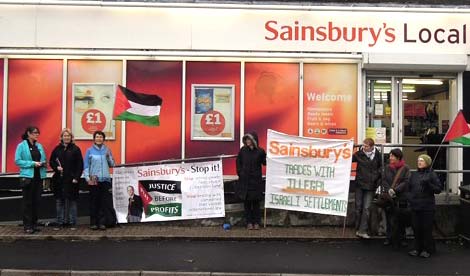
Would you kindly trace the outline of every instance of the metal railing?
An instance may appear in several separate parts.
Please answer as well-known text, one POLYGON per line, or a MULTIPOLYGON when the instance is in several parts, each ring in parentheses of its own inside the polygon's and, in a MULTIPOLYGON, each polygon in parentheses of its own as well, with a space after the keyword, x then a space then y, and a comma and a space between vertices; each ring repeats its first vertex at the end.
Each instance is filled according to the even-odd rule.
MULTIPOLYGON (((385 149, 388 148, 424 148, 423 153, 427 153, 426 149, 431 148, 437 148, 437 150, 433 157, 430 155, 433 161, 432 167, 436 164, 434 162, 440 153, 446 154, 446 164, 447 169, 433 169, 434 172, 441 174, 446 174, 446 180, 444 184, 445 201, 447 204, 450 200, 450 194, 451 194, 449 186, 449 174, 461 174, 470 173, 470 170, 454 170, 448 169, 449 161, 448 154, 449 153, 445 151, 449 148, 470 148, 470 145, 440 144, 376 144, 375 146, 380 149, 382 164, 385 164, 385 154, 386 156, 385 149), (442 152, 441 149, 445 149, 442 152)), ((408 165, 412 163, 409 162, 416 162, 417 160, 409 161, 411 160, 406 160, 408 165)), ((382 173, 384 170, 386 166, 382 166, 382 173)), ((417 171, 417 169, 410 169, 410 171, 417 171)), ((354 147, 360 147, 361 145, 359 144, 354 147)), ((460 182, 458 186, 462 185, 460 182)))

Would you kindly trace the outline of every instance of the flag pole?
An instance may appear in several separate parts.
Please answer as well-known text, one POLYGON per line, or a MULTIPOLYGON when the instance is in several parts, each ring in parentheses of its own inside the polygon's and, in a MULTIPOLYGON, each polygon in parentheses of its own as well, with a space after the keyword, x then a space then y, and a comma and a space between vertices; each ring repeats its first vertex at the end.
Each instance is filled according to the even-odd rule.
POLYGON ((431 164, 430 168, 433 168, 433 165, 435 161, 437 158, 439 152, 444 142, 448 135, 449 131, 457 118, 462 111, 463 110, 459 110, 459 111, 452 122, 452 124, 450 124, 448 129, 445 134, 445 135, 442 140, 435 154, 431 164))

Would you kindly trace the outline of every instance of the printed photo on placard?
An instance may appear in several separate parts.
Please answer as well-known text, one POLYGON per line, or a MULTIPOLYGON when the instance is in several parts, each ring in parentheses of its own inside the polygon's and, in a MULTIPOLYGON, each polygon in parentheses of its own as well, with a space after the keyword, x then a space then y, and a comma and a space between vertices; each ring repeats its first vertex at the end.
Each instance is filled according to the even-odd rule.
POLYGON ((214 85, 194 84, 192 87, 191 110, 191 140, 211 140, 234 141, 234 101, 235 85, 214 85))
POLYGON ((73 96, 72 120, 72 129, 76 139, 83 140, 92 140, 92 134, 96 131, 102 131, 106 134, 106 139, 112 140, 115 139, 115 122, 112 118, 113 109, 114 105, 116 88, 115 84, 80 83, 73 83, 73 96))
POLYGON ((132 223, 210 218, 225 217, 224 190, 222 160, 204 162, 182 163, 128 167, 115 167, 113 173, 113 203, 119 223, 132 223))

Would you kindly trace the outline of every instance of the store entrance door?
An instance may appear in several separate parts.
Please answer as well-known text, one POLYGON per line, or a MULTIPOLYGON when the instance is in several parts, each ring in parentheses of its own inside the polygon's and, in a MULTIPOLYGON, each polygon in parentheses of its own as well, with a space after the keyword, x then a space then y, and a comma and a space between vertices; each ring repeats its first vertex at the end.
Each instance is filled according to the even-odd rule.
MULTIPOLYGON (((380 144, 440 144, 449 126, 450 115, 450 105, 449 100, 450 90, 456 87, 454 78, 425 78, 402 76, 391 76, 389 77, 370 77, 366 78, 367 87, 366 137, 373 137, 380 144)), ((435 159, 434 169, 446 169, 446 149, 441 148, 437 154, 437 148, 411 147, 403 147, 404 158, 411 168, 416 168, 417 157, 425 152, 435 159)), ((385 153, 389 152, 391 148, 386 146, 385 153)))

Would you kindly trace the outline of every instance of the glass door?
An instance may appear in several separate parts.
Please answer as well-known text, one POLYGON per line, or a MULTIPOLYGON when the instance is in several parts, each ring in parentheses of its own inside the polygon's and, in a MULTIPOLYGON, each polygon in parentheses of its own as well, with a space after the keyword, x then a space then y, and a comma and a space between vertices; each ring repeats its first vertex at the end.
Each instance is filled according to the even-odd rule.
MULTIPOLYGON (((449 79, 402 78, 397 80, 402 85, 401 94, 402 96, 401 107, 403 111, 400 119, 402 131, 402 144, 440 144, 449 127, 450 118, 449 117, 450 106, 449 99, 449 79)), ((416 161, 418 156, 424 153, 429 155, 434 160, 433 169, 446 169, 446 148, 428 147, 416 148, 404 147, 403 151, 405 159, 411 168, 416 168, 416 161)))
POLYGON ((398 94, 395 92, 396 87, 393 83, 393 77, 388 78, 369 78, 367 79, 366 124, 366 137, 370 137, 374 139, 377 144, 388 144, 392 143, 394 144, 398 143, 398 128, 395 128, 396 124, 396 119, 397 107, 396 103, 397 99, 393 95, 398 94))
MULTIPOLYGON (((367 88, 366 108, 366 137, 374 138, 377 144, 396 144, 400 145, 441 144, 456 111, 452 109, 451 97, 456 97, 456 77, 441 77, 425 78, 414 76, 401 75, 395 76, 366 77, 367 88)), ((413 147, 401 147, 406 162, 412 169, 416 169, 417 157, 421 154, 428 154, 434 161, 433 166, 434 170, 458 169, 458 164, 452 164, 460 160, 457 154, 444 148, 419 146, 413 147)), ((459 183, 457 179, 447 181, 446 173, 439 173, 442 183, 459 183)), ((385 146, 384 150, 387 154, 392 148, 385 146)), ((455 174, 448 177, 459 177, 455 174)))

